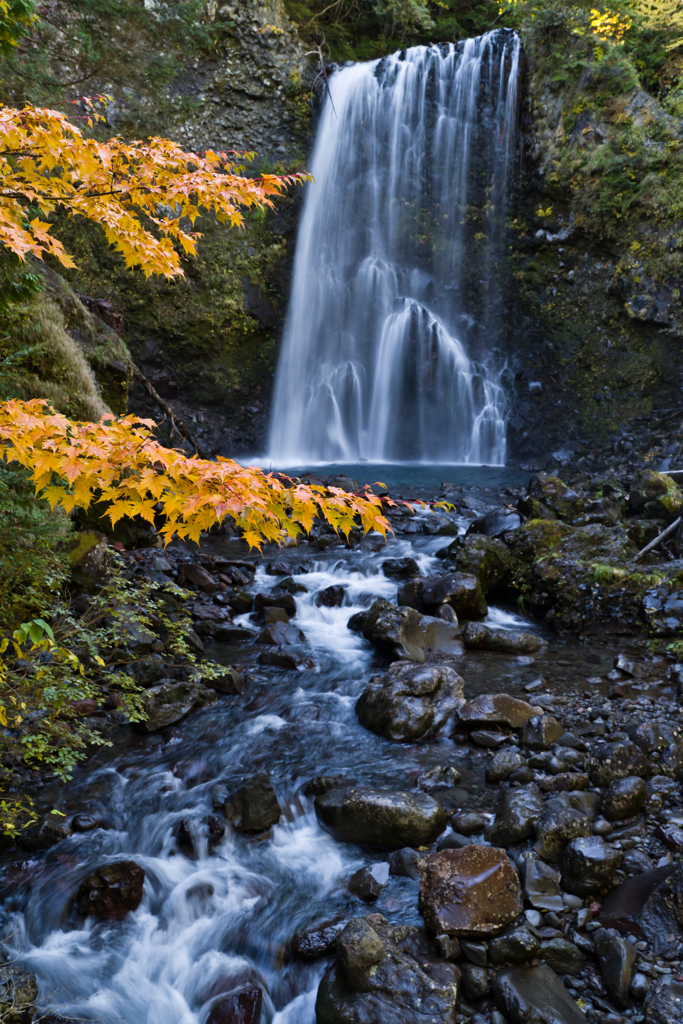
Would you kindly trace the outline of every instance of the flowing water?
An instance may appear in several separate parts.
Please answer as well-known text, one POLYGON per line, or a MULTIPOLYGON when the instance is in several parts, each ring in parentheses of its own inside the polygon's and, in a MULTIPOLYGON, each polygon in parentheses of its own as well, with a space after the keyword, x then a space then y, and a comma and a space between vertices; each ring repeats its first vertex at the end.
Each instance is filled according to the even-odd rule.
POLYGON ((509 187, 516 144, 520 42, 513 32, 497 31, 461 43, 411 48, 383 60, 343 67, 330 77, 310 168, 316 182, 308 187, 296 250, 292 292, 276 383, 269 456, 276 465, 298 465, 304 462, 349 462, 361 457, 377 462, 409 460, 446 463, 503 464, 505 459, 505 397, 490 346, 503 312, 501 268, 509 187))
MULTIPOLYGON (((447 736, 425 744, 393 744, 365 730, 357 722, 354 705, 370 674, 384 669, 388 661, 346 625, 350 616, 380 596, 394 599, 398 585, 384 576, 380 566, 385 557, 415 556, 423 572, 435 571, 441 563, 433 556, 445 539, 420 536, 392 542, 381 552, 338 549, 320 554, 307 547, 265 556, 305 562, 309 572, 298 577, 309 590, 297 596, 297 623, 307 634, 307 653, 318 661, 316 670, 277 672, 257 665, 258 647, 212 646, 207 655, 244 666, 250 684, 241 696, 227 697, 163 734, 143 737, 122 729, 114 751, 101 751, 68 785, 44 796, 67 813, 86 812, 102 816, 110 828, 72 836, 24 868, 29 885, 5 891, 1 932, 22 963, 37 973, 43 997, 68 1015, 97 1020, 121 1019, 132 1024, 204 1024, 217 996, 256 983, 265 994, 261 1024, 315 1024, 314 995, 328 960, 308 965, 290 958, 289 941, 299 927, 321 918, 358 916, 368 911, 345 887, 351 871, 386 856, 336 842, 318 827, 311 799, 302 793, 307 781, 320 774, 343 775, 362 784, 411 789, 422 771, 438 764, 456 764, 464 780, 452 793, 453 806, 487 808, 483 779, 485 753, 458 746, 447 736), (211 787, 220 779, 235 789, 257 771, 269 772, 283 810, 280 823, 263 837, 248 838, 229 829, 218 846, 208 851, 204 823, 212 810, 211 787), (137 910, 115 925, 77 917, 72 902, 80 883, 96 866, 130 857, 146 869, 144 901, 137 910), (346 587, 345 604, 337 609, 316 606, 316 593, 334 583, 346 587), (179 847, 173 832, 184 818, 199 837, 195 858, 179 847)), ((559 648, 552 642, 547 660, 469 652, 457 662, 469 697, 491 689, 518 692, 541 671, 550 673, 559 648)), ((393 875, 375 907, 390 920, 419 924, 416 882, 393 875)), ((565 645, 578 678, 608 669, 600 654, 565 645)), ((247 548, 239 541, 214 540, 212 552, 243 558, 247 548)), ((493 607, 487 621, 503 628, 524 622, 515 613, 493 607)), ((268 590, 278 582, 259 565, 252 590, 268 590)))

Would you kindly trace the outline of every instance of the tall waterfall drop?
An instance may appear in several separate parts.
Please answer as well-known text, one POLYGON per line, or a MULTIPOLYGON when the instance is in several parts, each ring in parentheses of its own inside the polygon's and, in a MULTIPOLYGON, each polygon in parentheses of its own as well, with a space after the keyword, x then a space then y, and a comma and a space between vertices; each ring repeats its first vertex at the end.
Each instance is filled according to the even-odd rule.
POLYGON ((275 465, 288 466, 309 462, 408 461, 503 464, 505 457, 505 400, 498 373, 488 368, 490 344, 500 312, 506 204, 515 151, 520 42, 513 32, 495 31, 459 44, 416 47, 381 60, 343 67, 330 76, 311 165, 315 183, 308 186, 297 243, 291 298, 276 381, 269 454, 275 465))

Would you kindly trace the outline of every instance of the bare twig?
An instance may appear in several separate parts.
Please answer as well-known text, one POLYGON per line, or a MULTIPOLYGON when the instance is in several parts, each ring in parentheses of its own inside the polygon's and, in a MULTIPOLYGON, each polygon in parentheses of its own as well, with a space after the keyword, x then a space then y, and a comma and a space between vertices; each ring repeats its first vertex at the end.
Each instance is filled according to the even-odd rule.
POLYGON ((170 407, 158 394, 150 382, 134 363, 133 366, 133 374, 143 385, 153 400, 170 420, 172 425, 178 432, 182 436, 193 446, 197 454, 203 459, 208 459, 209 457, 198 444, 189 430, 173 411, 170 407))
POLYGON ((323 45, 325 45, 325 38, 323 34, 323 41, 313 50, 308 52, 306 56, 313 54, 317 54, 319 58, 321 73, 323 77, 328 96, 330 100, 335 117, 337 116, 335 107, 332 98, 322 50, 323 45))
POLYGON ((659 535, 644 548, 635 556, 634 561, 638 561, 643 556, 652 550, 675 531, 680 524, 683 517, 679 517, 659 535))

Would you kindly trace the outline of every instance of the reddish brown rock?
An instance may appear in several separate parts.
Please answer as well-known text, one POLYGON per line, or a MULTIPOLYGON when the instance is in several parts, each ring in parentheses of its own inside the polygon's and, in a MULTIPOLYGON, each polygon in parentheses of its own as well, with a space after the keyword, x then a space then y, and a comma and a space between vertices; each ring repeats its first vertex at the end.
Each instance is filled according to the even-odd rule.
POLYGON ((214 1004, 208 1016, 206 1024, 253 1024, 260 1019, 262 1000, 262 991, 258 988, 253 988, 224 996, 214 1004))
POLYGON ((458 719, 460 724, 466 727, 474 727, 486 724, 498 724, 517 729, 522 728, 529 719, 537 713, 537 709, 533 708, 529 703, 505 693, 480 695, 462 706, 458 713, 458 719))
POLYGON ((76 898, 79 912, 87 916, 91 914, 105 920, 120 920, 129 912, 136 910, 142 900, 145 871, 134 861, 120 861, 105 865, 92 873, 82 882, 76 898))
POLYGON ((475 845, 469 845, 461 849, 450 849, 425 856, 418 863, 420 882, 420 909, 427 928, 436 933, 462 937, 499 935, 523 910, 518 877, 504 850, 498 848, 475 845))
POLYGON ((213 592, 216 588, 216 583, 214 579, 202 566, 195 564, 185 564, 181 566, 182 573, 188 581, 206 592, 213 592))

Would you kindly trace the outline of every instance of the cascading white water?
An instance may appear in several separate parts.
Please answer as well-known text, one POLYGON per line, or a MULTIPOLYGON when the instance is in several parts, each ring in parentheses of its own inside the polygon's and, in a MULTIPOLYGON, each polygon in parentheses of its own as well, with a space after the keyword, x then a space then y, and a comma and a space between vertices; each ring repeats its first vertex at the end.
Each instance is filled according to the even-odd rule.
POLYGON ((274 464, 285 466, 307 462, 392 461, 417 460, 451 463, 505 463, 505 399, 498 372, 489 367, 487 356, 501 299, 498 281, 511 165, 515 151, 520 44, 514 33, 494 31, 465 43, 413 48, 380 61, 345 67, 331 75, 311 165, 316 182, 308 187, 297 245, 291 300, 276 381, 269 454, 274 464), (470 357, 458 336, 466 331, 479 350, 477 362, 470 357))

